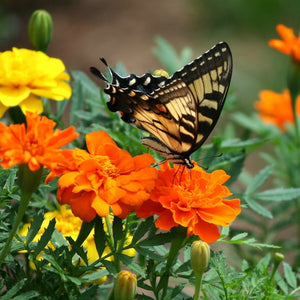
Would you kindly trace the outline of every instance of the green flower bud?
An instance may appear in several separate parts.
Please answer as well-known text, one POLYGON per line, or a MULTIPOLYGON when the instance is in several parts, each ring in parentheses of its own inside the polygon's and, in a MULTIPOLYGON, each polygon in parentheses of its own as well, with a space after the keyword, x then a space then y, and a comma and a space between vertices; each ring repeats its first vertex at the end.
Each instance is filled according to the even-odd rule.
POLYGON ((153 74, 155 76, 163 76, 167 78, 169 77, 169 75, 165 70, 161 69, 158 69, 154 71, 153 74))
POLYGON ((20 164, 19 166, 17 176, 18 174, 18 183, 21 190, 24 194, 30 195, 36 191, 39 186, 40 185, 43 172, 43 166, 42 166, 36 171, 31 171, 28 166, 28 164, 20 164))
POLYGON ((284 255, 281 253, 277 252, 274 254, 274 258, 275 262, 279 263, 284 259, 284 255))
POLYGON ((195 275, 202 275, 207 267, 210 259, 210 250, 209 245, 205 242, 199 240, 192 243, 191 248, 191 266, 194 271, 195 275))
POLYGON ((136 294, 137 284, 137 282, 136 275, 127 270, 123 270, 118 273, 115 283, 114 288, 114 299, 123 300, 133 300, 136 294))
POLYGON ((52 31, 53 25, 51 15, 45 10, 36 10, 31 16, 28 25, 28 30, 29 38, 35 50, 40 51, 46 52, 46 51, 51 40, 52 35, 52 31))

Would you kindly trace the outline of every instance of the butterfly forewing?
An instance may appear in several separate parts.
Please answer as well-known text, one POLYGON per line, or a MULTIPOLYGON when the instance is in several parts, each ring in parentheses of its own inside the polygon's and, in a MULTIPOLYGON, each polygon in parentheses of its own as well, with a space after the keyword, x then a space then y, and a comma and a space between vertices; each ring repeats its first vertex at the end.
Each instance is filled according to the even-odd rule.
MULTIPOLYGON (((143 144, 157 151, 175 163, 186 165, 191 168, 193 166, 189 158, 190 154, 197 150, 206 139, 216 124, 222 109, 230 83, 232 71, 232 56, 228 45, 222 42, 176 72, 169 78, 153 76, 147 73, 140 77, 132 74, 126 77, 122 77, 109 68, 113 79, 110 84, 101 72, 94 68, 90 70, 107 83, 106 93, 110 95, 108 106, 111 111, 120 111, 123 120, 150 133, 154 137, 142 138, 143 144)), ((104 59, 101 60, 107 65, 104 59)))

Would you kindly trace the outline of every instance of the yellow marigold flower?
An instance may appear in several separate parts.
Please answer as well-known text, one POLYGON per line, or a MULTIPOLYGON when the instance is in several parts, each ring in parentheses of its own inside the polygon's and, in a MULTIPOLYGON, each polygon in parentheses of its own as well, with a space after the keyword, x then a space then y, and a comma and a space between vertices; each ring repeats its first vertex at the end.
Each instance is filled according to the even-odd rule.
POLYGON ((71 98, 71 87, 64 81, 68 81, 71 77, 65 72, 65 67, 63 63, 60 59, 48 57, 44 52, 14 48, 11 51, 0 52, 0 116, 1 118, 9 107, 19 106, 25 115, 26 111, 38 113, 43 112, 43 104, 40 97, 49 98, 58 101, 71 98))
MULTIPOLYGON (((68 207, 68 205, 62 205, 59 210, 54 211, 45 213, 43 222, 39 231, 34 238, 32 242, 38 242, 52 219, 55 218, 56 220, 56 224, 55 226, 58 232, 59 232, 64 236, 70 236, 74 240, 76 240, 81 228, 82 224, 82 220, 78 217, 74 216, 72 212, 68 207)), ((95 233, 93 228, 89 235, 83 243, 83 247, 87 250, 87 257, 89 262, 92 263, 99 259, 99 256, 96 247, 94 239, 94 235, 95 233)), ((30 227, 30 223, 25 223, 18 233, 19 236, 26 236, 30 227)), ((134 249, 126 249, 123 253, 129 256, 135 256, 136 253, 134 249)), ((132 237, 129 233, 123 246, 127 246, 131 243, 132 237)), ((106 276, 97 280, 92 284, 102 284, 106 280, 106 276)), ((102 255, 105 256, 111 252, 110 248, 106 247, 102 255)), ((31 261, 30 265, 32 269, 36 269, 34 264, 31 261)), ((50 243, 47 247, 54 249, 54 246, 50 243)), ((113 258, 112 256, 106 259, 111 261, 113 258)), ((42 259, 42 255, 38 255, 38 259, 42 259)), ((104 230, 107 231, 107 229, 104 225, 104 230)), ((111 223, 113 220, 111 218, 111 223)))
POLYGON ((292 29, 281 24, 278 24, 276 28, 276 29, 282 40, 277 39, 273 39, 269 41, 269 45, 274 48, 283 53, 289 55, 296 61, 300 64, 300 32, 297 38, 294 34, 293 29, 292 29))

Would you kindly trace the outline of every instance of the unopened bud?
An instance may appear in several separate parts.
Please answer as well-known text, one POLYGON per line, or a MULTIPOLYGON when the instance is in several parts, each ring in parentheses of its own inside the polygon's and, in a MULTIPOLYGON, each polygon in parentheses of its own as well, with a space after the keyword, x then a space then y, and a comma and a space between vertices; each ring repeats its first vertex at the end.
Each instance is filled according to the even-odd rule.
POLYGON ((136 275, 127 270, 123 270, 118 273, 115 283, 114 288, 114 299, 123 300, 133 300, 136 294, 137 284, 137 282, 136 275))
POLYGON ((168 78, 169 76, 169 75, 165 70, 161 69, 158 69, 154 71, 153 74, 155 76, 162 76, 168 78))
POLYGON ((31 16, 28 25, 28 32, 29 38, 35 50, 40 51, 46 52, 46 51, 51 40, 52 34, 52 30, 53 26, 52 19, 51 15, 45 10, 36 10, 31 16))
POLYGON ((281 253, 277 252, 274 254, 274 258, 275 262, 279 264, 284 258, 284 255, 281 253))
POLYGON ((195 275, 202 275, 207 267, 210 259, 210 250, 209 245, 205 242, 199 240, 192 243, 191 248, 191 266, 194 271, 195 275))

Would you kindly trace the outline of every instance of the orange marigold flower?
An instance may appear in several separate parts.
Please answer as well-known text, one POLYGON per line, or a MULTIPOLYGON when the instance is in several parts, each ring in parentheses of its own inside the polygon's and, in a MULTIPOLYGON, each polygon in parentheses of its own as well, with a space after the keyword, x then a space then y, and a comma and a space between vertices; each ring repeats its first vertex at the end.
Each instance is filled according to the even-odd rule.
POLYGON ((60 150, 59 148, 74 140, 78 135, 72 126, 62 131, 57 129, 53 132, 56 123, 44 116, 42 117, 34 113, 28 113, 26 115, 26 121, 27 125, 23 124, 15 124, 8 126, 0 122, 0 164, 3 168, 7 168, 21 164, 28 164, 29 169, 32 171, 37 171, 42 165, 48 168, 54 167, 60 160, 64 160, 69 150, 60 150))
POLYGON ((297 38, 294 34, 293 29, 287 27, 284 25, 280 24, 276 27, 277 33, 281 36, 282 40, 277 39, 273 39, 269 41, 269 45, 274 48, 285 54, 290 55, 296 61, 300 63, 300 33, 299 31, 299 36, 297 38))
POLYGON ((223 184, 231 177, 222 170, 218 170, 211 173, 207 173, 200 167, 196 165, 193 169, 183 172, 178 183, 175 182, 179 166, 171 169, 168 164, 164 164, 159 171, 158 178, 154 189, 151 193, 150 199, 141 206, 137 212, 138 217, 147 217, 154 214, 159 216, 156 222, 156 227, 165 230, 170 230, 172 227, 180 225, 187 228, 187 234, 190 235, 194 234, 199 236, 202 240, 208 243, 212 243, 218 239, 220 235, 217 225, 224 226, 228 226, 236 217, 241 211, 239 199, 223 199, 232 195, 228 188, 223 184))
POLYGON ((126 151, 119 148, 106 132, 103 131, 99 132, 92 132, 86 136, 87 151, 79 149, 72 150, 72 160, 56 168, 54 174, 50 174, 50 180, 54 176, 59 176, 57 197, 61 204, 69 204, 72 208, 74 214, 87 222, 91 221, 97 214, 100 216, 108 216, 111 208, 114 215, 124 218, 137 207, 149 198, 150 191, 153 189, 157 175, 157 170, 150 165, 154 162, 153 156, 146 154, 140 155, 133 157, 126 151))
MULTIPOLYGON (((293 115, 291 98, 289 90, 285 89, 282 94, 274 92, 270 90, 264 90, 259 93, 259 101, 255 102, 254 106, 258 111, 262 120, 266 123, 270 123, 275 125, 283 131, 285 130, 285 123, 287 122, 294 123, 294 119, 293 115)), ((296 111, 297 115, 300 115, 300 96, 298 96, 296 102, 296 111)))

